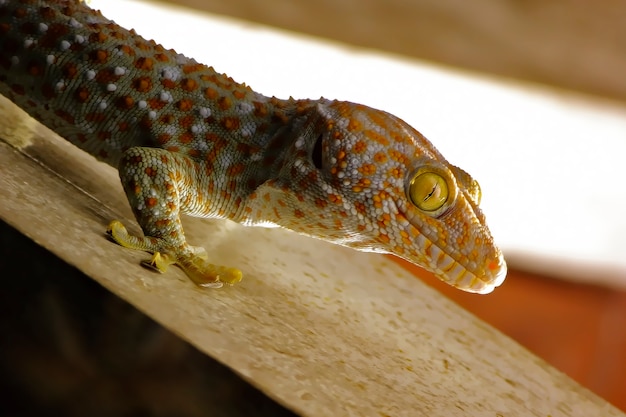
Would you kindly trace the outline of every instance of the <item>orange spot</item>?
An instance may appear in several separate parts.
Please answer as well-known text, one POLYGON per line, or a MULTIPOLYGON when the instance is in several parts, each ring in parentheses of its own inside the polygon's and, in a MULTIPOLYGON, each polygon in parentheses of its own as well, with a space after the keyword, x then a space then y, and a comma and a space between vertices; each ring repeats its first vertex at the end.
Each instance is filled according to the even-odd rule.
POLYGON ((145 199, 145 204, 147 208, 151 208, 155 207, 158 203, 158 202, 157 198, 151 197, 145 199))
POLYGON ((227 171, 228 175, 233 176, 235 176, 243 172, 245 168, 245 165, 240 163, 239 164, 235 164, 230 166, 227 171))
POLYGON ((159 110, 163 108, 167 103, 158 99, 159 98, 152 98, 147 101, 149 107, 155 110, 159 110))
POLYGON ((391 177, 396 178, 400 178, 403 176, 402 171, 400 168, 396 167, 389 170, 388 170, 387 174, 391 177))
POLYGON ((236 129, 239 127, 240 123, 239 119, 234 117, 225 117, 221 122, 224 128, 231 131, 236 129))
POLYGON ((187 116, 186 116, 179 118, 179 123, 181 127, 185 129, 189 129, 193 124, 194 120, 195 120, 193 116, 189 115, 187 116))
POLYGON ((151 49, 149 43, 147 43, 141 39, 135 38, 136 40, 134 44, 135 44, 136 48, 137 48, 143 51, 147 51, 151 49))
POLYGON ((126 110, 131 109, 134 105, 134 99, 130 96, 123 96, 125 97, 120 97, 117 101, 117 107, 121 109, 126 110))
POLYGON ((89 98, 89 92, 87 88, 84 87, 80 87, 76 90, 75 95, 76 99, 81 103, 85 103, 89 98))
POLYGON ((217 98, 219 94, 218 93, 216 90, 210 87, 207 87, 204 92, 205 97, 209 99, 213 100, 217 98))
POLYGON ((186 144, 193 142, 194 138, 192 134, 188 132, 184 132, 186 133, 181 134, 178 139, 181 143, 186 144))
POLYGON ((358 201, 354 203, 355 208, 357 212, 364 215, 366 212, 366 205, 362 202, 358 201))
POLYGON ((153 177, 157 175, 157 171, 152 167, 146 167, 144 171, 147 176, 149 177, 153 177))
POLYGON ((362 125, 357 119, 351 118, 349 121, 348 126, 348 130, 353 131, 358 130, 362 130, 362 125))
POLYGON ((27 70, 30 75, 36 77, 42 74, 44 70, 43 69, 39 64, 40 63, 31 62, 33 63, 30 63, 27 70))
POLYGON ((388 153, 392 160, 398 161, 399 163, 404 164, 406 163, 407 159, 405 155, 398 151, 394 149, 389 149, 388 153))
POLYGON ((183 111, 188 111, 192 109, 193 105, 193 101, 189 99, 182 99, 176 103, 176 107, 180 110, 183 111))
POLYGON ((194 72, 196 72, 202 70, 206 68, 204 65, 200 64, 187 64, 182 67, 184 73, 187 74, 194 72))
POLYGON ((268 112, 266 105, 262 103, 255 101, 253 102, 254 110, 254 115, 257 117, 262 118, 266 116, 268 112))
POLYGON ((315 201, 315 206, 321 209, 325 209, 327 207, 328 203, 327 201, 321 198, 316 198, 315 201))
POLYGON ((103 64, 107 62, 108 60, 108 52, 104 50, 96 50, 92 52, 91 51, 90 58, 94 63, 99 64, 103 64))
POLYGON ((188 78, 184 78, 186 79, 182 79, 180 84, 182 89, 188 92, 194 91, 194 90, 198 88, 198 83, 194 79, 188 78))
POLYGON ((297 218, 303 218, 305 217, 305 213, 298 209, 295 209, 294 212, 294 216, 297 218))
POLYGON ((370 176, 375 174, 376 172, 376 165, 369 163, 367 163, 358 168, 358 172, 364 175, 368 175, 370 176))
POLYGON ((367 149, 367 145, 364 141, 360 141, 360 140, 356 142, 355 143, 352 149, 354 153, 364 153, 367 149))
POLYGON ((157 136, 157 140, 159 144, 163 145, 170 141, 171 139, 171 135, 166 133, 162 133, 157 136))
POLYGON ((167 113, 168 114, 163 114, 159 119, 159 121, 163 124, 171 124, 173 123, 175 119, 174 115, 167 113))
POLYGON ((69 79, 74 79, 78 73, 78 69, 76 65, 73 63, 66 63, 63 67, 62 71, 64 76, 69 79))
POLYGON ((166 88, 168 89, 172 89, 176 88, 176 83, 173 81, 169 79, 162 79, 161 81, 161 85, 166 88))
POLYGON ((390 241, 390 239, 388 235, 384 234, 380 234, 377 239, 383 243, 389 243, 390 241))
POLYGON ((92 33, 89 37, 89 41, 93 43, 101 43, 105 42, 108 38, 108 37, 104 32, 100 31, 92 33))
POLYGON ((342 200, 341 196, 334 194, 329 194, 328 196, 328 200, 332 203, 338 205, 342 204, 342 200))
POLYGON ((134 56, 135 54, 135 52, 130 46, 126 45, 122 45, 119 47, 120 51, 121 51, 128 56, 134 56))
POLYGON ((374 156, 373 158, 376 163, 381 164, 386 163, 387 159, 387 157, 385 153, 381 152, 377 152, 374 156))
MULTIPOLYGON (((170 219, 166 218, 162 219, 160 219, 155 222, 155 226, 162 229, 163 228, 167 228, 171 222, 170 223, 170 219)), ((170 209, 170 211, 175 209, 175 207, 173 208, 169 207, 170 209)))
POLYGON ((371 130, 368 130, 364 132, 366 137, 375 142, 379 143, 384 146, 389 146, 390 142, 387 137, 386 137, 375 131, 371 130))
POLYGON ((232 101, 227 97, 220 97, 218 100, 218 104, 221 110, 228 110, 232 105, 232 101))
POLYGON ((152 88, 152 81, 150 77, 148 76, 142 76, 144 77, 139 77, 133 80, 132 84, 133 88, 139 92, 145 93, 146 92, 150 91, 152 88))
POLYGON ((149 57, 141 57, 136 60, 134 64, 135 68, 142 70, 150 71, 152 70, 154 65, 154 61, 149 57))
POLYGON ((168 62, 169 60, 168 56, 162 53, 158 53, 154 55, 154 58, 160 62, 168 62))

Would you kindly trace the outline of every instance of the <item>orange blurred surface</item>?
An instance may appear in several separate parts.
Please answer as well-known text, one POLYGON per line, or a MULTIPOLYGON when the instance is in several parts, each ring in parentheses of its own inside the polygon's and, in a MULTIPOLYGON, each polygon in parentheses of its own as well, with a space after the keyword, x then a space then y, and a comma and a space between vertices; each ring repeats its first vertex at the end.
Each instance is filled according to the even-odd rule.
POLYGON ((404 267, 455 302, 512 338, 552 365, 616 406, 626 411, 626 328, 626 292, 609 288, 554 279, 510 269, 504 284, 489 295, 479 295, 462 292, 436 279, 433 275, 394 257, 404 267))

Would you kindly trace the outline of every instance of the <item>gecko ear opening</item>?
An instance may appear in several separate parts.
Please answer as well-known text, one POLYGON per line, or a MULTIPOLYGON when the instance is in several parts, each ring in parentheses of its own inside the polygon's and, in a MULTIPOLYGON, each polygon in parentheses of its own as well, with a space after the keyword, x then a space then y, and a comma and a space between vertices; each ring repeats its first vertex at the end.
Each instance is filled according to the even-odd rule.
POLYGON ((312 161, 314 165, 317 169, 322 169, 323 165, 322 148, 323 134, 320 134, 317 138, 314 145, 312 152, 312 161))

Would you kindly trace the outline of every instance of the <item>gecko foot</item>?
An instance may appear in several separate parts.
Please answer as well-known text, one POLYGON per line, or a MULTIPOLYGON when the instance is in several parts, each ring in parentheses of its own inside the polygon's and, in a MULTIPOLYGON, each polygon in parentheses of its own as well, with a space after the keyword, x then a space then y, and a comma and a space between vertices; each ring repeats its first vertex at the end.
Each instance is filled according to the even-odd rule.
POLYGON ((243 275, 241 271, 235 268, 214 265, 207 261, 207 254, 204 249, 187 245, 184 249, 175 248, 168 244, 164 239, 151 237, 139 237, 131 235, 119 220, 114 220, 108 225, 107 234, 113 241, 126 248, 146 251, 153 254, 152 258, 141 262, 142 266, 159 272, 164 273, 170 265, 175 264, 182 269, 189 278, 198 286, 209 288, 221 288, 224 283, 232 285, 241 281, 243 275))

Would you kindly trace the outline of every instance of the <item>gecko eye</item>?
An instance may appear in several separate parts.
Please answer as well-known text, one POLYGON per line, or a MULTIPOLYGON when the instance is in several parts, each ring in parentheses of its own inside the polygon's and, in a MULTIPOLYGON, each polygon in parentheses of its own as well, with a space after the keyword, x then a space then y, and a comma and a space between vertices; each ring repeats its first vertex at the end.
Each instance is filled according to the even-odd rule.
POLYGON ((427 168, 423 168, 418 170, 409 182, 407 193, 412 203, 421 210, 437 215, 441 213, 435 213, 444 207, 445 203, 453 197, 448 182, 444 176, 427 168))
POLYGON ((312 159, 314 166, 318 169, 322 169, 322 159, 323 161, 322 152, 322 145, 323 135, 321 134, 317 137, 312 153, 312 159))

